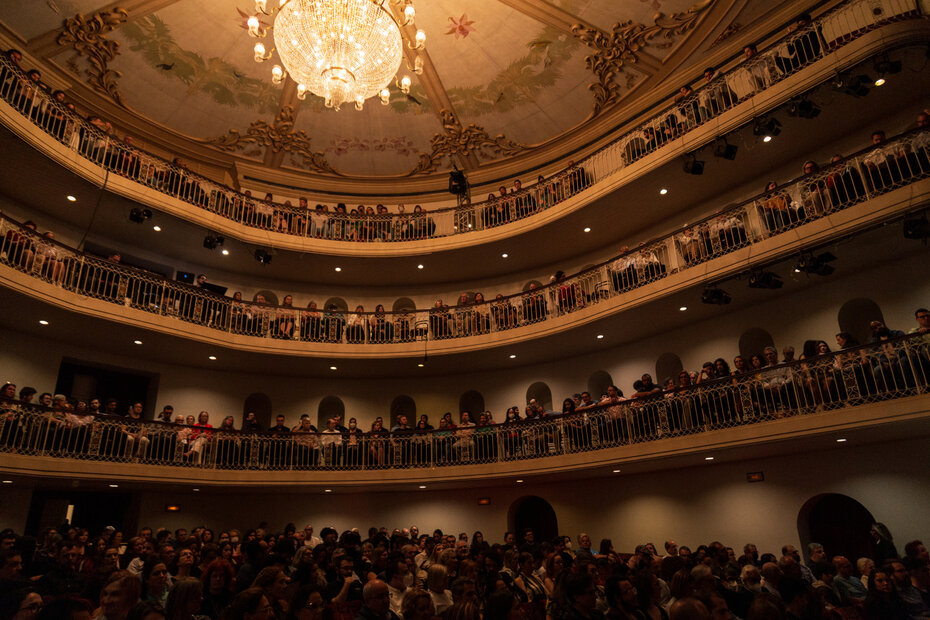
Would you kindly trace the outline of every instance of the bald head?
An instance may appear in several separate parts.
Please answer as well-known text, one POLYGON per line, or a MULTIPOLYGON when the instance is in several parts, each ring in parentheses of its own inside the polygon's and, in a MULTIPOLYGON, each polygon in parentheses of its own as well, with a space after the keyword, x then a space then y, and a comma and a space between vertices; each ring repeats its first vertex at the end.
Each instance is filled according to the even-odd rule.
POLYGON ((711 615, 704 603, 697 599, 688 597, 677 600, 673 603, 669 610, 669 620, 711 620, 711 615))
POLYGON ((390 608, 390 598, 387 584, 383 581, 375 579, 366 583, 363 589, 363 595, 364 605, 370 609, 376 616, 384 616, 390 608))

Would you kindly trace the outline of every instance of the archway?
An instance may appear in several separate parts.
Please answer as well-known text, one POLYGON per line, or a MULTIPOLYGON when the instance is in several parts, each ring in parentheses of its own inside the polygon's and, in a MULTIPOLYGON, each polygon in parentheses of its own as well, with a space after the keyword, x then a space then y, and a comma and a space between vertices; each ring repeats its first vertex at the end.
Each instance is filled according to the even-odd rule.
POLYGON ((527 388, 526 397, 526 401, 528 404, 531 399, 536 399, 539 404, 547 411, 552 411, 552 397, 551 390, 545 382, 535 382, 527 388))
POLYGON ((254 412, 257 421, 261 424, 262 428, 268 428, 272 426, 272 404, 269 396, 263 393, 253 393, 246 397, 243 407, 243 421, 249 412, 254 412))
POLYGON ((670 352, 665 352, 658 357, 655 366, 656 371, 655 382, 663 386, 667 379, 671 378, 675 386, 679 385, 678 376, 683 368, 683 364, 680 358, 677 354, 670 352))
POLYGON ((318 407, 318 415, 316 427, 320 430, 327 428, 328 420, 334 417, 344 417, 345 413, 345 407, 343 401, 338 397, 330 395, 322 399, 318 407))
POLYGON ((254 302, 260 294, 265 300, 266 304, 276 306, 280 303, 277 296, 273 291, 267 290, 260 290, 252 297, 254 302))
POLYGON ((335 305, 336 309, 344 313, 348 313, 348 307, 347 302, 343 299, 339 297, 332 297, 327 299, 323 306, 322 310, 329 310, 331 305, 335 305))
POLYGON ((406 416, 408 421, 408 425, 415 426, 417 422, 417 413, 415 401, 409 396, 405 395, 399 395, 392 400, 390 407, 390 418, 392 426, 395 423, 400 415, 406 416))
POLYGON ((815 542, 822 544, 828 557, 841 554, 854 562, 857 558, 870 555, 872 551, 870 528, 875 521, 871 513, 858 501, 846 495, 830 493, 813 496, 800 509, 797 521, 799 536, 805 556, 808 543, 815 542))
POLYGON ((599 369, 590 375, 587 382, 587 390, 593 399, 599 399, 600 395, 606 392, 608 387, 614 384, 611 375, 607 372, 599 369))
POLYGON ((483 395, 478 390, 468 390, 460 396, 459 403, 459 412, 467 411, 471 414, 471 418, 475 420, 479 414, 485 410, 485 403, 483 395))
POLYGON ((755 327, 747 330, 740 336, 739 343, 739 347, 740 355, 745 358, 748 365, 751 355, 762 355, 766 346, 774 346, 774 339, 768 331, 762 328, 755 327))
POLYGON ((542 284, 537 280, 530 280, 523 285, 522 290, 523 292, 527 291, 532 287, 530 286, 534 284, 535 288, 541 288, 542 284))
POLYGON ((393 304, 392 309, 393 312, 399 312, 405 310, 412 311, 416 309, 415 303, 410 299, 406 297, 401 297, 396 300, 393 304))
POLYGON ((881 321, 884 325, 884 318, 880 306, 870 298, 855 298, 844 303, 838 312, 837 318, 840 331, 849 333, 856 337, 860 343, 867 343, 872 335, 869 326, 870 322, 876 320, 881 321))
POLYGON ((510 531, 514 532, 517 540, 522 541, 522 531, 529 527, 533 530, 536 543, 543 541, 550 541, 558 535, 558 526, 556 513, 550 504, 541 497, 530 495, 515 500, 511 505, 508 512, 508 524, 510 531))

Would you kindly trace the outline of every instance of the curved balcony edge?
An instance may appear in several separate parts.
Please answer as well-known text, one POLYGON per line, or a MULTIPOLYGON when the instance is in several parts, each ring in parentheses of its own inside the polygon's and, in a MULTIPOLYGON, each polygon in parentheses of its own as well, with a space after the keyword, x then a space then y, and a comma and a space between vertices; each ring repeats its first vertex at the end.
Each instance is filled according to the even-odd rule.
MULTIPOLYGON (((858 64, 881 50, 924 41, 930 31, 930 21, 910 19, 878 26, 844 44, 832 48, 820 58, 713 116, 714 122, 701 121, 688 131, 631 157, 626 151, 634 141, 646 142, 634 132, 614 141, 592 154, 582 164, 582 175, 591 176, 582 183, 573 183, 569 174, 569 191, 547 208, 527 211, 525 216, 488 223, 489 205, 481 203, 464 208, 426 212, 425 232, 408 233, 399 240, 373 242, 379 226, 393 229, 398 214, 391 214, 392 219, 370 221, 371 233, 362 234, 366 255, 374 257, 399 257, 459 249, 506 239, 552 223, 579 211, 589 204, 670 161, 709 143, 717 137, 735 129, 790 99, 828 81, 839 70, 858 64)), ((104 167, 51 135, 36 130, 36 125, 16 108, 3 101, 0 105, 0 117, 8 128, 31 146, 86 180, 124 197, 151 206, 164 212, 248 243, 281 249, 341 256, 357 256, 360 240, 345 240, 345 232, 340 232, 339 240, 314 237, 313 215, 307 212, 303 227, 294 222, 302 215, 275 207, 271 215, 259 217, 253 213, 244 224, 231 219, 229 206, 201 206, 193 200, 185 201, 159 189, 110 172, 104 167), (287 219, 286 233, 278 231, 282 227, 276 216, 279 212, 287 219)), ((325 231, 317 235, 334 237, 333 228, 340 230, 352 220, 336 221, 328 214, 325 231)), ((560 189, 564 180, 558 179, 560 189)))
MULTIPOLYGON (((23 253, 10 239, 11 229, 3 239, 4 250, 0 255, 0 286, 77 313, 195 340, 228 349, 274 354, 341 359, 385 359, 423 356, 423 339, 429 339, 429 355, 450 355, 504 346, 558 334, 655 301, 705 282, 718 281, 877 225, 930 201, 930 178, 923 178, 776 234, 738 245, 723 254, 693 263, 662 261, 669 269, 629 289, 619 288, 618 278, 626 278, 630 268, 601 267, 566 280, 566 284, 539 290, 541 294, 521 300, 524 323, 519 325, 517 308, 510 304, 516 323, 508 329, 500 328, 501 315, 495 313, 493 331, 490 315, 469 309, 467 315, 452 314, 453 308, 440 317, 429 310, 417 310, 412 316, 392 314, 383 329, 390 329, 390 337, 374 338, 368 314, 358 342, 351 339, 344 316, 335 327, 339 332, 334 339, 319 317, 315 328, 309 311, 238 304, 238 323, 236 303, 226 298, 213 298, 181 284, 143 277, 141 273, 77 254, 70 268, 62 266, 60 279, 35 260, 25 267, 23 253), (278 338, 274 327, 289 316, 292 337, 278 338), (245 311, 254 311, 256 318, 245 319, 245 311)), ((661 244, 673 246, 680 241, 673 236, 661 244)), ((663 257, 674 258, 677 254, 667 247, 663 257)), ((64 257, 60 256, 53 263, 64 266, 64 257)), ((494 313, 493 303, 486 306, 494 313)))

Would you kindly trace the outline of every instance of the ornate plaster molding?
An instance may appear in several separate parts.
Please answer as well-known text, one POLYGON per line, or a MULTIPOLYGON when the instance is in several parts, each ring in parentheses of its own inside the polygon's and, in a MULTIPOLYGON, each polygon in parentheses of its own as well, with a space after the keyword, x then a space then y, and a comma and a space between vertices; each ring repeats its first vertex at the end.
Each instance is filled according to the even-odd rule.
POLYGON ((420 153, 417 165, 407 176, 434 173, 443 158, 456 156, 465 157, 474 155, 482 159, 490 159, 501 155, 512 156, 527 150, 526 146, 515 142, 500 134, 492 138, 483 127, 473 124, 464 127, 452 111, 443 108, 440 113, 444 133, 436 133, 431 140, 431 153, 420 153))
POLYGON ((715 39, 710 45, 709 47, 713 48, 737 33, 742 29, 741 23, 733 22, 726 27, 715 39))
POLYGON ((586 66, 598 80, 588 85, 595 98, 592 116, 596 116, 605 108, 620 100, 619 86, 615 80, 625 64, 632 64, 638 62, 638 52, 658 37, 668 40, 675 36, 681 35, 694 27, 699 16, 712 4, 714 0, 702 0, 685 11, 669 15, 659 12, 654 15, 653 24, 648 26, 630 21, 617 22, 609 33, 581 24, 574 24, 571 28, 572 34, 579 40, 593 49, 594 53, 586 57, 586 66))
POLYGON ((249 145, 254 145, 268 149, 273 153, 286 152, 298 157, 306 168, 315 172, 338 174, 328 163, 323 152, 312 150, 310 135, 302 130, 294 131, 295 110, 293 106, 285 105, 280 110, 272 125, 263 120, 252 122, 244 135, 236 130, 229 130, 227 135, 209 139, 204 142, 226 151, 241 151, 249 145))
POLYGON ((117 7, 106 11, 100 11, 89 17, 79 13, 65 20, 55 39, 58 46, 71 46, 78 55, 85 57, 90 66, 85 71, 88 83, 97 90, 107 95, 117 103, 124 106, 117 84, 118 80, 121 76, 120 72, 109 69, 108 65, 119 52, 119 42, 108 39, 106 35, 128 20, 128 11, 117 7))

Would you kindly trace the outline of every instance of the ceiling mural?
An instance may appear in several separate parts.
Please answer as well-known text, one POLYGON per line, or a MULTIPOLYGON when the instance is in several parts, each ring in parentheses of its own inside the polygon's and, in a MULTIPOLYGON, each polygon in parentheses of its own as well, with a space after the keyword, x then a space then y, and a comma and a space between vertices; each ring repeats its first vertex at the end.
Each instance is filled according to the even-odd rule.
MULTIPOLYGON (((427 0, 416 2, 416 24, 426 32, 426 71, 417 76, 403 62, 397 75, 413 79, 408 94, 392 84, 389 105, 370 99, 360 112, 347 105, 339 112, 325 108, 319 96, 297 100, 292 82, 285 87, 271 83, 270 63, 255 63, 246 21, 254 13, 253 0, 228 2, 132 0, 124 13, 118 4, 92 0, 28 0, 1 3, 0 21, 49 58, 111 100, 183 138, 247 158, 299 170, 350 176, 402 176, 447 170, 454 163, 472 169, 490 161, 516 156, 559 138, 623 99, 627 91, 647 81, 715 0, 427 0)), ((259 15, 267 26, 273 19, 259 15)))

